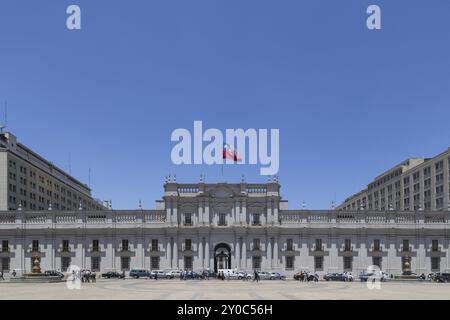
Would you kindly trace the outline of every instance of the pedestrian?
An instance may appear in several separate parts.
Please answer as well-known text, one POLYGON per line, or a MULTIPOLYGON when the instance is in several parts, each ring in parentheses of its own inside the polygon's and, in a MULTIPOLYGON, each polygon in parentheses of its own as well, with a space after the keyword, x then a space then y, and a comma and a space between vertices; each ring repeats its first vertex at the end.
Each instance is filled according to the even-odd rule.
POLYGON ((0 271, 0 279, 4 281, 5 279, 4 280, 4 275, 3 271, 0 271))
POLYGON ((254 272, 254 280, 253 281, 259 282, 260 278, 258 273, 255 269, 254 272))
POLYGON ((156 270, 155 275, 155 280, 158 280, 158 273, 156 270))
POLYGON ((123 270, 122 273, 122 279, 125 280, 125 270, 123 270))
POLYGON ((12 275, 14 277, 16 277, 16 272, 17 271, 13 270, 12 275))

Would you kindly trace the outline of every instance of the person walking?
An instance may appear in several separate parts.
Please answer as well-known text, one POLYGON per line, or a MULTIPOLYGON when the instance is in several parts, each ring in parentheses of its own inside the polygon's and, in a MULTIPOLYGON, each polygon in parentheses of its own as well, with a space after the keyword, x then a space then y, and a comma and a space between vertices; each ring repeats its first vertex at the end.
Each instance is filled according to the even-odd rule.
POLYGON ((158 271, 156 271, 155 274, 155 280, 158 280, 158 271))
POLYGON ((3 271, 0 271, 0 279, 4 281, 5 279, 4 280, 4 275, 3 271))
POLYGON ((254 272, 254 280, 253 281, 259 282, 260 278, 259 275, 255 269, 254 272))
POLYGON ((123 270, 122 273, 122 279, 125 280, 125 270, 123 270))

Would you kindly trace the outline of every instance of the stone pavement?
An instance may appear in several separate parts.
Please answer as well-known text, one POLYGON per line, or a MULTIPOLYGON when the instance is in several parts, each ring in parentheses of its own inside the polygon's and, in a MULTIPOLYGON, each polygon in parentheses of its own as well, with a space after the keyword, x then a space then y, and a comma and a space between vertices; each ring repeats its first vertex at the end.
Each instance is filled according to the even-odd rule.
POLYGON ((154 299, 163 300, 207 300, 211 299, 224 300, 299 300, 370 299, 441 299, 450 300, 450 284, 442 284, 427 282, 391 282, 381 283, 381 290, 369 290, 365 283, 355 282, 351 283, 337 282, 301 283, 293 280, 281 281, 262 281, 258 283, 238 281, 220 281, 216 280, 204 281, 197 281, 130 279, 124 280, 115 279, 105 280, 101 279, 95 284, 83 284, 79 290, 69 290, 65 282, 59 283, 33 284, 0 282, 0 300, 11 299, 69 299, 97 299, 101 300, 122 299, 150 300, 154 299))

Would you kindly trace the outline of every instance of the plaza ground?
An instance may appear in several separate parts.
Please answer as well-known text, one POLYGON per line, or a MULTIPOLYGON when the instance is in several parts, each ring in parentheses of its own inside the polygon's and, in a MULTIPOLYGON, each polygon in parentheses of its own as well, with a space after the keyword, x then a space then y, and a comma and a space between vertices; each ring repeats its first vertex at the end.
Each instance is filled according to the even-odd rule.
POLYGON ((436 299, 450 300, 450 284, 443 284, 427 282, 391 282, 381 283, 381 290, 369 290, 365 283, 355 282, 351 283, 337 282, 301 283, 293 280, 281 281, 262 281, 258 283, 238 281, 220 281, 216 280, 204 281, 196 281, 129 279, 124 280, 114 279, 107 280, 101 279, 95 284, 89 283, 83 284, 79 290, 69 290, 64 282, 56 283, 33 284, 0 282, 0 300, 13 299, 25 300, 36 299, 58 299, 67 300, 88 299, 109 300, 113 299, 158 300, 207 300, 211 299, 224 300, 339 300, 359 299, 366 300, 374 299, 378 300, 393 299, 397 300, 436 299))

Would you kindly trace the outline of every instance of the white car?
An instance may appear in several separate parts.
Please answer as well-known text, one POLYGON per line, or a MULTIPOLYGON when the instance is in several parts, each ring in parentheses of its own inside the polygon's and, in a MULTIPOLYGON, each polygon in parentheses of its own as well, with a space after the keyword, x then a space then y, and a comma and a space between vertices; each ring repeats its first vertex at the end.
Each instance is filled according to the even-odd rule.
POLYGON ((168 279, 172 279, 177 278, 178 280, 181 276, 181 271, 177 270, 170 270, 165 273, 165 277, 168 279))

